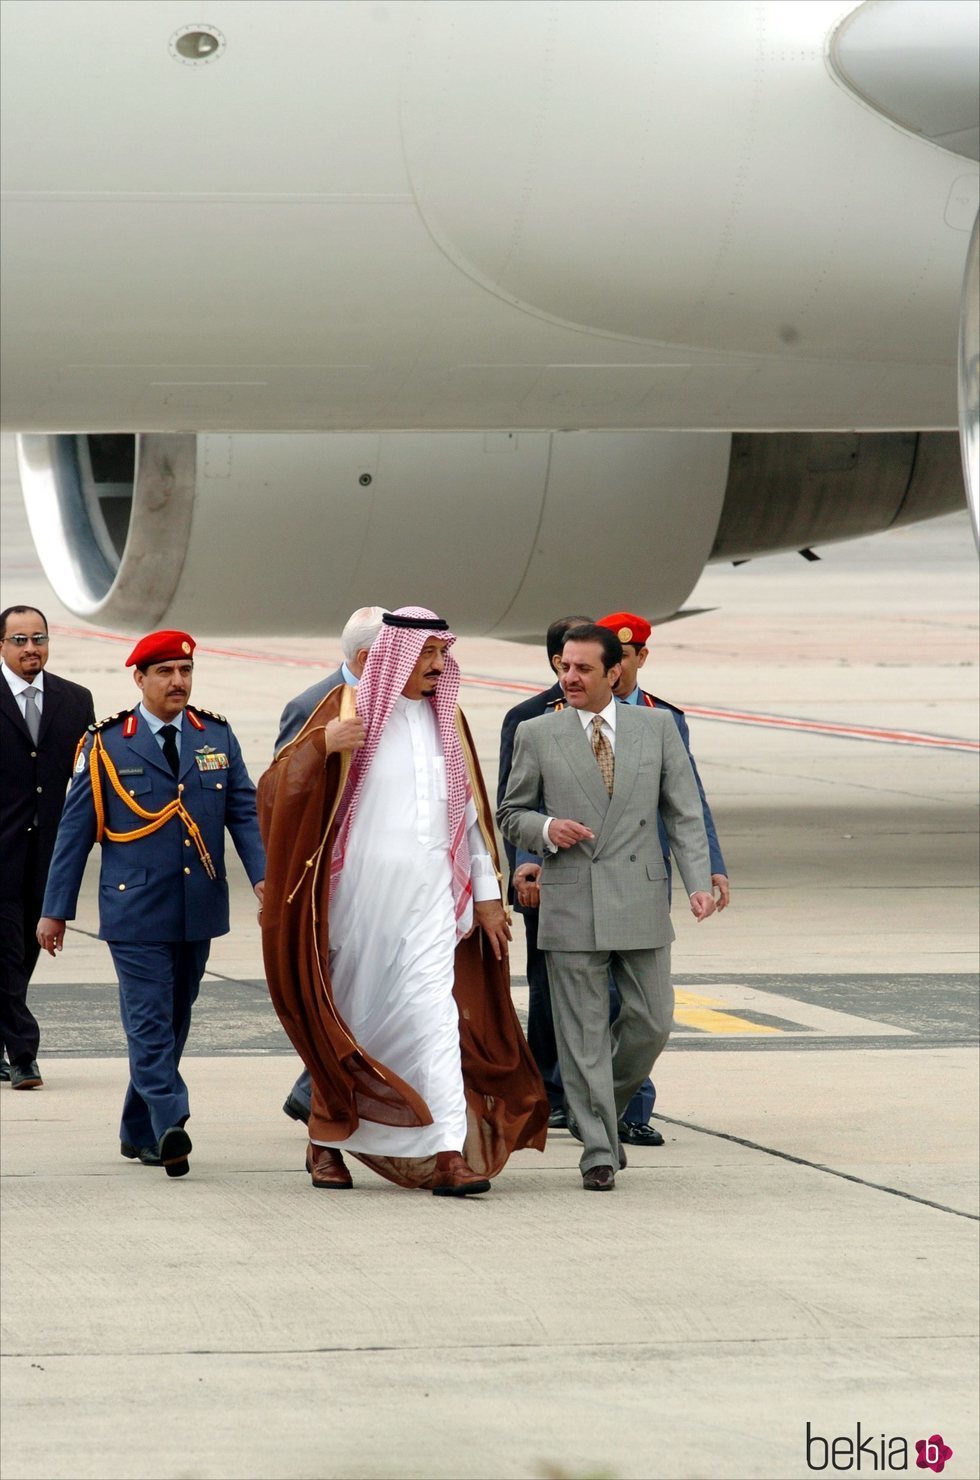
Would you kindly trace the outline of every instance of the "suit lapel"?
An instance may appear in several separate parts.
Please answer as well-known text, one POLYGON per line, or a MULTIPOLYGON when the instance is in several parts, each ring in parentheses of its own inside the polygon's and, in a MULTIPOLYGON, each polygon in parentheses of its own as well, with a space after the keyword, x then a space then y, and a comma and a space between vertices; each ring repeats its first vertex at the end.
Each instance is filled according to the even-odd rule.
POLYGON ((18 704, 5 678, 0 675, 0 706, 11 721, 29 744, 33 745, 33 741, 18 704))
POLYGON ((614 789, 593 849, 593 858, 598 857, 605 841, 612 834, 626 811, 638 776, 641 741, 641 733, 628 706, 619 706, 617 714, 614 780, 614 789))
POLYGON ((182 722, 181 730, 179 780, 183 778, 195 766, 195 756, 198 746, 204 746, 207 738, 205 733, 194 728, 187 719, 185 712, 182 722))
POLYGON ((561 713, 563 717, 556 731, 556 738, 568 765, 583 789, 588 799, 601 817, 605 815, 611 802, 595 757, 577 711, 570 707, 561 713))
POLYGON ((53 675, 45 674, 38 743, 42 743, 55 720, 59 698, 57 680, 53 675))

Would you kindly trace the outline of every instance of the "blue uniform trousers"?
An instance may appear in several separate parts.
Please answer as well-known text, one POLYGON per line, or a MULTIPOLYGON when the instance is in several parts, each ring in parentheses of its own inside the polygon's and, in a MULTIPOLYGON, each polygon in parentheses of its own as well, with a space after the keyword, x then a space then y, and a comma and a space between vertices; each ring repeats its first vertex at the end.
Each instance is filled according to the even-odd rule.
POLYGON ((137 1147, 155 1146, 165 1129, 182 1124, 190 1114, 188 1092, 178 1068, 190 1026, 191 1012, 209 956, 211 940, 183 942, 108 942, 118 978, 121 1018, 128 1042, 130 1075, 120 1126, 120 1139, 137 1147))

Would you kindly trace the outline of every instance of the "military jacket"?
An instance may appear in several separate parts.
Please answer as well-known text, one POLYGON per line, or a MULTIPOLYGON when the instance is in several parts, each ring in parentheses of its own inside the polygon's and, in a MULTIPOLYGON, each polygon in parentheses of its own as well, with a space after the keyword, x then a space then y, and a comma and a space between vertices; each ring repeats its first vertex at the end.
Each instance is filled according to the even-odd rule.
POLYGON ((265 878, 265 858, 256 815, 255 788, 247 772, 236 737, 224 717, 188 706, 182 721, 179 775, 175 778, 159 744, 138 707, 89 728, 78 756, 56 839, 43 905, 43 914, 54 919, 74 919, 86 860, 104 821, 100 885, 100 938, 110 940, 190 941, 213 938, 229 931, 229 904, 223 839, 227 827, 252 885, 265 878), (179 800, 184 810, 152 832, 144 813, 154 816, 179 800), (123 795, 112 785, 108 767, 98 756, 94 789, 92 751, 100 741, 123 795), (199 830, 200 849, 191 823, 199 830))

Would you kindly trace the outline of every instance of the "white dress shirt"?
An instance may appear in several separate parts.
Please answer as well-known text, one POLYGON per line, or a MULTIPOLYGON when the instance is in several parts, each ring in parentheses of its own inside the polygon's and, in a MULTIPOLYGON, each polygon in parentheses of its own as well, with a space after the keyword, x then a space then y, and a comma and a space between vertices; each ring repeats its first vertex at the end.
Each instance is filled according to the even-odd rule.
POLYGON ((178 756, 181 752, 182 725, 183 711, 179 712, 173 719, 168 721, 160 718, 148 711, 141 700, 138 706, 141 715, 148 725, 162 752, 165 740, 160 732, 167 723, 171 724, 176 731, 175 740, 178 756))
POLYGON ((0 659, 0 669, 19 707, 22 717, 26 720, 26 711, 28 701, 25 696, 25 691, 31 687, 36 695, 35 706, 39 715, 43 713, 44 693, 44 676, 43 669, 39 671, 32 684, 14 672, 0 659))
MULTIPOLYGON (((616 746, 616 701, 614 697, 605 708, 599 712, 602 722, 602 730, 614 754, 616 746)), ((591 748, 592 742, 592 724, 597 714, 587 709, 576 709, 591 748)), ((550 835, 550 823, 555 819, 548 817, 544 823, 543 836, 546 847, 552 853, 557 851, 557 845, 552 843, 550 835)))

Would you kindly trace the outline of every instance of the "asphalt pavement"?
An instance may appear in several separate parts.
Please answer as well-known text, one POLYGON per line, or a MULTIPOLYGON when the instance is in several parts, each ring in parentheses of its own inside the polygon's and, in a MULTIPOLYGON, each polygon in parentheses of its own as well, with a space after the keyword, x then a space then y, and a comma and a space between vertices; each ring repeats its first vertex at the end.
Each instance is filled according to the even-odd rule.
MULTIPOLYGON (((980 1474, 977 1410, 977 564, 965 515, 824 551, 818 565, 790 556, 709 570, 689 602, 702 612, 655 631, 644 685, 684 707, 734 885, 727 914, 697 927, 675 903, 676 1033, 656 1072, 662 1150, 635 1149, 611 1196, 582 1195, 577 1145, 565 1131, 512 1160, 486 1197, 459 1201, 399 1190, 357 1167, 352 1193, 314 1192, 303 1170, 303 1132, 279 1110, 297 1066, 265 996, 254 911, 243 873, 233 873, 233 933, 215 943, 185 1062, 193 1113, 192 1174, 176 1182, 118 1155, 118 1115, 127 1072, 110 960, 97 934, 95 859, 63 955, 40 965, 31 997, 42 1026, 43 1091, 0 1091, 2 1318, 0 1470, 3 1479, 250 1477, 526 1477, 530 1480, 731 1480, 861 1471, 918 1474, 916 1442, 942 1435, 950 1480, 980 1474)), ((291 639, 199 632, 194 697, 231 718, 254 776, 267 764, 281 704, 337 661, 337 634, 291 639)), ((102 715, 132 701, 124 634, 87 629, 54 601, 26 535, 4 439, 2 602, 38 601, 52 623, 51 669, 92 686, 102 715)), ((491 779, 502 713, 548 678, 542 652, 485 639, 459 641, 464 704, 491 779)), ((527 1011, 521 940, 512 959, 515 1004, 527 1011)), ((427 599, 407 586, 390 604, 427 599)))

